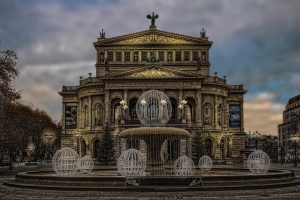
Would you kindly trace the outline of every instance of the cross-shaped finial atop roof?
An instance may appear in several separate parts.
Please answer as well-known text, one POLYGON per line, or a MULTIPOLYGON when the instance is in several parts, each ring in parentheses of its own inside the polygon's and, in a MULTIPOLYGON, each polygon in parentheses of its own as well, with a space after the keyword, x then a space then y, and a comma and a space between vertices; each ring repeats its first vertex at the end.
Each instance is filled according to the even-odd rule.
POLYGON ((155 23, 155 19, 156 19, 160 16, 158 14, 154 14, 154 13, 153 11, 151 16, 150 14, 147 15, 147 19, 151 19, 151 22, 150 29, 155 29, 156 27, 155 23))

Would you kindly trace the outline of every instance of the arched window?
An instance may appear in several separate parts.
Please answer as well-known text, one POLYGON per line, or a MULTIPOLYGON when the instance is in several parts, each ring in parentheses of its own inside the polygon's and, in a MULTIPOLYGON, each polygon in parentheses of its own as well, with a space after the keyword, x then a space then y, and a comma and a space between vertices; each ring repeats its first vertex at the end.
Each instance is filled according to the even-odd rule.
POLYGON ((81 157, 82 157, 86 155, 86 151, 87 145, 85 141, 86 140, 81 140, 81 155, 80 153, 81 157))
POLYGON ((103 124, 104 112, 103 106, 99 103, 98 102, 95 106, 95 126, 101 126, 103 124))
POLYGON ((205 103, 203 106, 203 124, 206 125, 212 125, 212 105, 209 103, 205 103))
POLYGON ((177 100, 171 97, 170 100, 172 108, 171 118, 170 119, 170 123, 174 123, 176 122, 177 114, 177 100))
POLYGON ((211 138, 208 138, 205 140, 206 154, 207 155, 211 157, 213 156, 213 140, 211 138))
POLYGON ((220 153, 221 159, 225 159, 226 154, 225 153, 226 145, 225 140, 223 137, 220 142, 220 153))
POLYGON ((100 143, 99 139, 95 139, 93 142, 93 158, 97 158, 99 155, 99 149, 100 145, 99 147, 100 143))
POLYGON ((111 121, 114 123, 118 122, 119 124, 121 120, 121 116, 122 108, 120 103, 121 99, 113 99, 111 102, 111 121))
POLYGON ((134 98, 130 100, 129 103, 129 113, 130 119, 131 121, 135 121, 138 120, 138 119, 136 111, 136 104, 138 99, 136 98, 134 98))
POLYGON ((86 105, 84 105, 83 110, 84 125, 84 127, 88 127, 89 125, 89 107, 86 105))
POLYGON ((186 114, 187 121, 188 123, 191 122, 195 122, 195 103, 194 99, 190 98, 187 98, 186 100, 187 102, 185 110, 186 114))
POLYGON ((222 121, 223 117, 223 112, 222 111, 223 107, 222 104, 219 104, 217 108, 217 113, 218 121, 218 125, 221 126, 223 125, 222 121))

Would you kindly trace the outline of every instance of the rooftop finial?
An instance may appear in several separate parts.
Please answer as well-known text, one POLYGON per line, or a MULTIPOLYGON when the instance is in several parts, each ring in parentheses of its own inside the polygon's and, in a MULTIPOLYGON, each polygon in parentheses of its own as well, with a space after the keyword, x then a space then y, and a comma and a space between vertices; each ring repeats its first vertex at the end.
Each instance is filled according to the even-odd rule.
POLYGON ((101 33, 99 30, 99 36, 101 36, 97 39, 105 39, 105 33, 103 29, 102 28, 101 33))
POLYGON ((154 12, 152 12, 152 15, 148 14, 147 17, 147 19, 151 19, 151 22, 150 29, 155 29, 156 28, 155 21, 159 16, 158 14, 154 14, 154 12))
POLYGON ((208 37, 206 33, 206 31, 203 27, 202 30, 200 32, 200 38, 207 39, 208 39, 208 37))

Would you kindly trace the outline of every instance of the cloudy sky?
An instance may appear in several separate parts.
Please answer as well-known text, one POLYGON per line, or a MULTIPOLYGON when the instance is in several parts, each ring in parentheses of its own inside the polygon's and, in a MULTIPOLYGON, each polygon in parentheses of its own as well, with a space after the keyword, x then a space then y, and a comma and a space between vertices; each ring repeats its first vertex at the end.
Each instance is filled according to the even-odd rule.
POLYGON ((206 29, 210 39, 214 42, 211 52, 212 73, 217 70, 220 75, 226 75, 230 84, 244 84, 248 91, 245 101, 245 131, 258 131, 265 134, 277 134, 277 125, 282 119, 281 114, 288 99, 300 93, 300 1, 296 0, 154 0, 65 0, 53 0, 49 1, 35 0, 0 0, 0 47, 12 49, 19 53, 20 75, 16 82, 17 88, 23 92, 23 102, 36 108, 45 110, 57 121, 61 115, 61 98, 57 93, 63 85, 76 85, 80 75, 86 76, 90 72, 94 73, 95 53, 92 44, 96 39, 99 30, 104 29, 108 37, 145 30, 149 25, 149 21, 144 17, 153 10, 159 14, 157 25, 158 29, 199 37, 199 32, 202 28, 206 29))

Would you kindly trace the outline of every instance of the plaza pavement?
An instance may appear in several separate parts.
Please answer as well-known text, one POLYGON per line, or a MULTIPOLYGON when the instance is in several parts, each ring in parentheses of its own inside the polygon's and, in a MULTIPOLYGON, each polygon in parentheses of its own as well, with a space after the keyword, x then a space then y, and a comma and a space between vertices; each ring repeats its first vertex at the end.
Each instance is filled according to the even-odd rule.
MULTIPOLYGON (((34 190, 15 188, 9 187, 2 185, 3 181, 13 178, 18 171, 24 171, 40 169, 45 167, 38 166, 30 167, 15 168, 9 171, 8 167, 0 167, 0 199, 3 200, 65 200, 97 200, 101 199, 106 200, 110 199, 115 200, 121 199, 136 200, 176 199, 182 199, 193 200, 198 199, 221 200, 233 200, 242 199, 257 200, 286 199, 291 200, 300 199, 300 186, 296 186, 284 188, 254 190, 226 191, 207 191, 185 192, 157 192, 153 193, 147 192, 103 192, 91 191, 93 192, 85 191, 62 191, 40 190, 34 190)), ((300 177, 300 166, 294 168, 293 164, 273 164, 271 168, 278 169, 283 169, 294 170, 296 176, 300 177)), ((225 167, 221 165, 217 165, 217 167, 225 167)), ((231 166, 236 168, 237 166, 231 166)))

